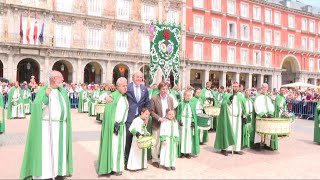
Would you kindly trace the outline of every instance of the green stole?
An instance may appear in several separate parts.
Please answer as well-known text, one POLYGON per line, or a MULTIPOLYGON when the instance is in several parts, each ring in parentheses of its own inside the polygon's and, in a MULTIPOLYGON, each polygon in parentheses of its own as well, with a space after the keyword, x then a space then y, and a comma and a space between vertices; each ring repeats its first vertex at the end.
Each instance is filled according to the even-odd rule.
MULTIPOLYGON (((118 137, 119 138, 118 140, 118 144, 117 161, 117 172, 120 172, 120 160, 122 155, 123 157, 123 154, 121 154, 121 150, 123 145, 123 135, 126 127, 125 126, 126 113, 124 113, 122 117, 122 119, 120 123, 120 125, 118 137)), ((125 101, 125 111, 128 111, 128 103, 129 102, 125 101)), ((116 114, 116 111, 115 112, 116 114)))
MULTIPOLYGON (((45 92, 48 86, 42 86, 38 91, 35 99, 32 105, 31 114, 28 133, 26 143, 23 161, 20 174, 20 179, 32 179, 32 176, 42 176, 42 108, 43 104, 48 105, 50 99, 46 96, 45 92)), ((66 175, 69 176, 73 173, 73 169, 72 146, 72 134, 71 119, 70 104, 66 89, 60 87, 59 90, 62 96, 65 100, 66 104, 67 112, 63 113, 67 113, 66 142, 67 146, 66 151, 67 156, 66 175)))
MULTIPOLYGON (((193 102, 195 101, 189 101, 193 118, 193 121, 195 125, 194 130, 194 134, 192 138, 192 154, 197 155, 200 153, 200 149, 199 136, 197 122, 197 115, 195 109, 196 111, 196 104, 193 102)), ((177 122, 181 122, 182 111, 185 109, 186 102, 185 101, 181 101, 178 106, 177 108, 176 119, 179 121, 177 122)), ((179 158, 181 156, 180 152, 181 154, 180 147, 181 149, 181 145, 177 147, 178 151, 177 154, 179 158)), ((181 134, 180 135, 181 137, 181 134)))
POLYGON ((117 157, 113 157, 112 148, 112 140, 114 131, 115 115, 116 110, 119 99, 122 95, 117 89, 116 91, 111 94, 113 100, 111 103, 107 103, 105 106, 104 112, 104 116, 101 129, 100 144, 98 160, 98 172, 97 172, 99 175, 111 173, 114 165, 113 164, 113 158, 117 157))

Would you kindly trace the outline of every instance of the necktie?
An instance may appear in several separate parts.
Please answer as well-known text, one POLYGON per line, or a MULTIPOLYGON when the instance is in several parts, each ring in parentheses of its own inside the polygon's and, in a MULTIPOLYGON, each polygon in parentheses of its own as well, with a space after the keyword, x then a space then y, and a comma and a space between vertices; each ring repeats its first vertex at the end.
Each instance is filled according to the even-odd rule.
POLYGON ((136 99, 138 103, 140 100, 140 86, 136 86, 136 99))

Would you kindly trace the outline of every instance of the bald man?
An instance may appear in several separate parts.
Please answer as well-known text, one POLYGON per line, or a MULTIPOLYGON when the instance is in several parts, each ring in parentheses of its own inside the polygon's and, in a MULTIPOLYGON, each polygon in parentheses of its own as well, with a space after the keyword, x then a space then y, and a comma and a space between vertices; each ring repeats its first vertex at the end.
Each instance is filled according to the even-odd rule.
POLYGON ((70 104, 66 89, 62 87, 63 77, 61 73, 57 71, 52 71, 49 78, 50 82, 50 86, 44 86, 37 91, 36 97, 32 105, 29 129, 26 144, 23 162, 20 175, 20 179, 46 179, 59 177, 59 178, 72 175, 73 170, 72 147, 72 140, 71 117, 70 104))

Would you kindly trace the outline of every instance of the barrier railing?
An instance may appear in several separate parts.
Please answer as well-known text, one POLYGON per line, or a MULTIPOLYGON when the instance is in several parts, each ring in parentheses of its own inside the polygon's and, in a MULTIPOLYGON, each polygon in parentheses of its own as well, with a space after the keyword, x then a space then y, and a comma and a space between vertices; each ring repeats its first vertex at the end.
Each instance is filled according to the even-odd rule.
POLYGON ((295 113, 294 114, 298 117, 304 119, 313 119, 317 103, 318 102, 306 101, 287 101, 288 108, 289 112, 295 113))

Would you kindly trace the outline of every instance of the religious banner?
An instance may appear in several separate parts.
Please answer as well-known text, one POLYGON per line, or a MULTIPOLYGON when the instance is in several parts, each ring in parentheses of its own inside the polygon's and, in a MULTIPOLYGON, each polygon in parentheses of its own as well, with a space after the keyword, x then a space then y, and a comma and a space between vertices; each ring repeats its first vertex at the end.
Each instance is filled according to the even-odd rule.
POLYGON ((179 82, 180 70, 180 49, 181 31, 181 27, 171 24, 164 24, 166 23, 161 24, 157 22, 157 23, 150 25, 150 42, 151 40, 150 47, 150 78, 149 80, 150 84, 155 83, 155 79, 158 71, 161 71, 165 79, 170 78, 171 71, 174 78, 174 84, 177 84, 179 82))

